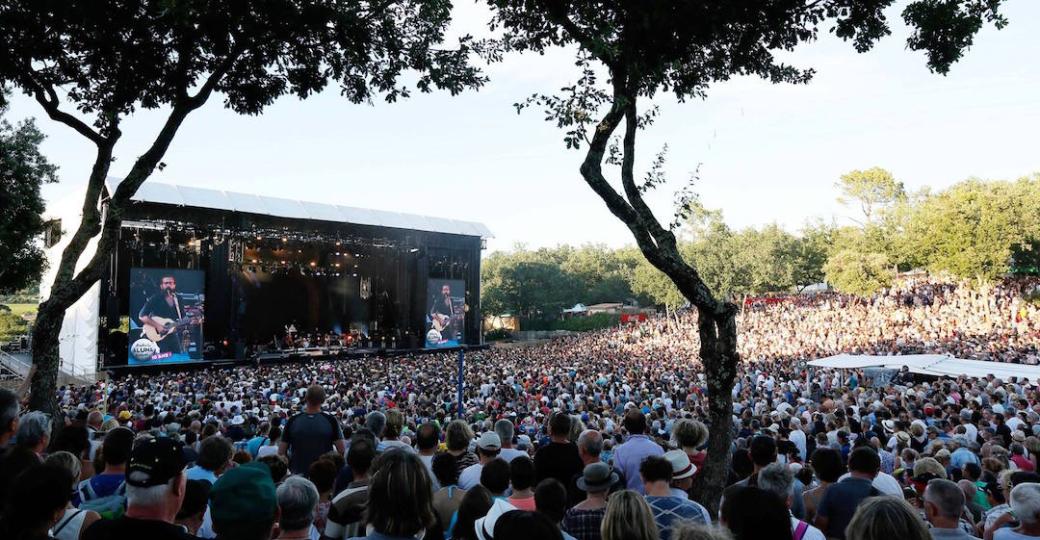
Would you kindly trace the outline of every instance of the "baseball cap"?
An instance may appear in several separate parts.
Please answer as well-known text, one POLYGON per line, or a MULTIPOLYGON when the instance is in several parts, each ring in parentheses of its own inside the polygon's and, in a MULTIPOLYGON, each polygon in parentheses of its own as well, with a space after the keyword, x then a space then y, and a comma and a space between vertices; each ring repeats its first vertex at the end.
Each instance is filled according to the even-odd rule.
POLYGON ((501 447, 501 440, 497 433, 493 432, 484 432, 479 438, 477 442, 477 447, 486 450, 499 450, 501 447))
POLYGON ((131 453, 126 479, 126 484, 137 487, 149 487, 166 484, 184 469, 187 464, 185 457, 183 443, 169 438, 154 438, 140 441, 135 445, 131 453))
POLYGON ((132 418, 132 414, 127 410, 122 410, 118 415, 118 419, 121 420, 129 420, 132 418))
POLYGON ((274 519, 277 509, 276 490, 269 467, 261 462, 251 462, 229 470, 222 475, 213 486, 210 493, 210 510, 214 524, 236 524, 274 519))

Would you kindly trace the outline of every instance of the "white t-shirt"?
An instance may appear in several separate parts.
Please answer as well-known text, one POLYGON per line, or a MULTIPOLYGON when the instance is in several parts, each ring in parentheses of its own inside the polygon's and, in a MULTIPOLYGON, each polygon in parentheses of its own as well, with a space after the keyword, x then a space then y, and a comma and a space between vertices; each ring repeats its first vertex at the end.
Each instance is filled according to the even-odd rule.
MULTIPOLYGON (((902 497, 902 489, 898 481, 892 476, 883 472, 879 472, 872 482, 872 486, 885 495, 890 495, 902 497)), ((839 478, 839 482, 851 476, 848 472, 839 478)))
POLYGON ((498 458, 502 459, 508 463, 517 457, 528 454, 524 451, 513 448, 502 448, 499 453, 498 458))
POLYGON ((483 465, 478 463, 466 467, 461 473, 458 480, 458 487, 461 489, 467 490, 471 489, 480 483, 480 477, 483 465))

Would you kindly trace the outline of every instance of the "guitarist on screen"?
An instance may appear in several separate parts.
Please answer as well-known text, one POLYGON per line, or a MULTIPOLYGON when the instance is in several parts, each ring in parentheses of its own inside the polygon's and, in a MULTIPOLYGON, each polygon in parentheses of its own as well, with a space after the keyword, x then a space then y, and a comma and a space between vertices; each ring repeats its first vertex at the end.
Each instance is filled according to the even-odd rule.
POLYGON ((449 284, 446 283, 441 286, 441 295, 433 299, 430 312, 433 327, 438 330, 441 334, 446 336, 450 335, 453 330, 454 311, 451 298, 451 289, 449 284))
MULTIPOLYGON (((156 319, 160 317, 166 320, 179 321, 184 317, 176 291, 176 279, 172 276, 162 276, 160 284, 160 291, 149 298, 139 313, 138 317, 142 324, 154 328, 160 336, 165 336, 171 332, 178 331, 176 326, 169 328, 156 319)), ((181 340, 172 337, 168 339, 161 339, 158 343, 160 352, 183 353, 181 340)))

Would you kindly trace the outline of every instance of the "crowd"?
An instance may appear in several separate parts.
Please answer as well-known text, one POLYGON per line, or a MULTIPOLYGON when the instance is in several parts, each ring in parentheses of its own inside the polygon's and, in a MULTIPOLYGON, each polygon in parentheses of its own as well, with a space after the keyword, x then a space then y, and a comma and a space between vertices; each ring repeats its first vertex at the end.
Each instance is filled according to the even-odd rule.
POLYGON ((1027 300, 1037 283, 1018 280, 980 289, 919 279, 865 300, 831 295, 745 308, 738 322, 742 360, 732 392, 735 427, 728 484, 721 501, 700 500, 692 485, 706 461, 707 388, 698 364, 694 314, 670 314, 639 325, 559 339, 535 346, 494 348, 466 355, 463 415, 457 415, 454 356, 427 355, 138 374, 60 390, 61 417, 21 411, 13 393, 0 392, 0 497, 6 502, 0 521, 2 538, 105 539, 109 538, 332 539, 362 538, 527 539, 801 539, 979 538, 1003 540, 1040 537, 1040 405, 1035 385, 992 377, 924 380, 903 372, 883 387, 870 387, 862 372, 840 377, 828 370, 807 370, 801 360, 842 352, 890 354, 941 352, 968 358, 1037 364, 1040 339, 1040 310, 1027 300), (52 441, 53 422, 63 425, 52 441))

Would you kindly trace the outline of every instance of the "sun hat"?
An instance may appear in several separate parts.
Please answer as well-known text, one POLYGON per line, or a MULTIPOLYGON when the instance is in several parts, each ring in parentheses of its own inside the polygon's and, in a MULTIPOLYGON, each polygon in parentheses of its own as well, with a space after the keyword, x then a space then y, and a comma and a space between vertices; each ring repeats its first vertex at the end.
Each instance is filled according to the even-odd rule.
POLYGON ((508 512, 517 510, 517 508, 503 499, 496 499, 484 517, 477 519, 474 523, 474 527, 476 535, 479 540, 494 540, 493 532, 498 519, 504 514, 508 512))
POLYGON ((611 470, 610 466, 602 462, 598 462, 587 465, 584 469, 581 477, 577 479, 576 484, 579 489, 586 492, 596 493, 608 490, 611 486, 619 480, 619 475, 615 472, 611 470))
POLYGON ((672 450, 665 453, 664 456, 672 466, 673 480, 680 480, 691 477, 696 473, 697 469, 690 461, 688 456, 683 450, 672 450))

